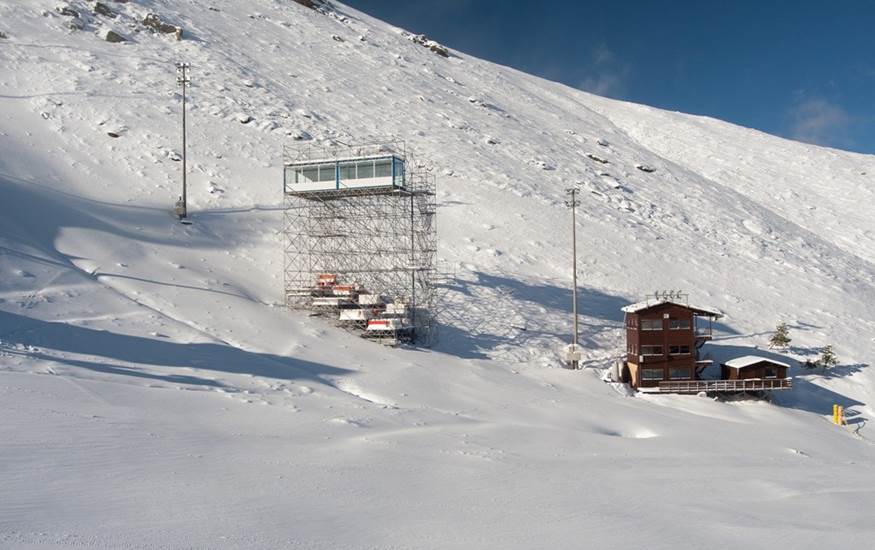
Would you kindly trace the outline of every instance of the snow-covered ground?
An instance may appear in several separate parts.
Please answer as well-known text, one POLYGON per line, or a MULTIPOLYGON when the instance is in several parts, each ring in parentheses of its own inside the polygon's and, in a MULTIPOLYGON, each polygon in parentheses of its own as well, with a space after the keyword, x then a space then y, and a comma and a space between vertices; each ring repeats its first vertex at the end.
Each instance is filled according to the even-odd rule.
POLYGON ((717 121, 604 99, 454 52, 442 58, 396 29, 340 4, 325 14, 286 0, 105 2, 116 16, 94 15, 90 0, 62 3, 80 14, 78 31, 52 0, 0 1, 0 155, 0 548, 869 548, 875 537, 875 452, 866 423, 875 415, 873 288, 875 277, 875 158, 792 142, 717 121), (386 349, 325 323, 282 308, 281 150, 296 139, 355 141, 391 133, 438 166, 440 255, 457 272, 439 344, 432 350, 386 349), (771 330, 782 320, 791 327, 795 388, 769 403, 680 396, 634 396, 601 381, 601 369, 624 349, 620 307, 658 289, 679 289, 727 313, 707 351, 716 359, 763 352, 771 330), (564 189, 577 183, 584 191, 579 216, 581 304, 587 370, 572 372, 557 368, 570 323, 569 220, 564 189), (173 62, 191 62, 189 156, 192 227, 176 224, 169 211, 179 192, 179 99, 173 62), (794 364, 832 343, 841 363, 829 377, 801 372, 794 364), (149 11, 184 29, 184 40, 148 32, 140 22, 149 11), (850 428, 835 428, 828 419, 833 402, 847 406, 850 428), (127 39, 124 44, 104 41, 109 28, 127 39))

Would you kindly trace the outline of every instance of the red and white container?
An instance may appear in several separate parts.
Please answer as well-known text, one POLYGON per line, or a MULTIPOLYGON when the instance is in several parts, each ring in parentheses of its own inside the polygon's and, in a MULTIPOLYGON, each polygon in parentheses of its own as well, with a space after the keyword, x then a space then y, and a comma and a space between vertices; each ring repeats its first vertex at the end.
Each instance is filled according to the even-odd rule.
POLYGON ((369 332, 387 332, 400 330, 404 328, 403 319, 372 319, 368 321, 367 330, 369 332))
POLYGON ((321 288, 330 287, 334 286, 337 281, 337 276, 334 274, 320 274, 317 278, 317 286, 321 288))

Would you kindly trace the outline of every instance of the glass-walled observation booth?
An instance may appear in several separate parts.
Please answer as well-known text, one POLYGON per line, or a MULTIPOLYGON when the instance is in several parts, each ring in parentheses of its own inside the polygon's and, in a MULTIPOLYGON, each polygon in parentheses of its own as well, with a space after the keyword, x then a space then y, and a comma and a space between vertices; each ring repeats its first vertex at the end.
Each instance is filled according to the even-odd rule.
POLYGON ((405 180, 404 161, 396 155, 324 160, 310 160, 299 162, 287 162, 285 166, 284 189, 286 193, 296 193, 353 189, 403 188, 405 180))

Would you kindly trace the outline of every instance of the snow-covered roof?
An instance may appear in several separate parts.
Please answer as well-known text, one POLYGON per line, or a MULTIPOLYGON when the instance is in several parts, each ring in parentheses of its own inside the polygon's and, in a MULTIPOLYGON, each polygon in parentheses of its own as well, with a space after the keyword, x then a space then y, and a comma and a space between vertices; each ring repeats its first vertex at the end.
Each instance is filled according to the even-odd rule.
POLYGON ((391 152, 385 152, 385 153, 365 155, 361 156, 329 157, 322 157, 310 159, 287 161, 283 164, 288 167, 299 167, 314 165, 331 164, 348 162, 387 159, 394 157, 400 159, 398 154, 391 152))
POLYGON ((762 362, 766 362, 784 367, 789 368, 788 364, 765 357, 752 355, 735 358, 725 362, 724 365, 731 368, 740 369, 762 362))
POLYGON ((659 305, 666 304, 675 305, 693 310, 697 313, 717 317, 722 317, 723 313, 715 308, 699 306, 663 299, 652 299, 625 306, 621 310, 626 313, 636 313, 659 305))

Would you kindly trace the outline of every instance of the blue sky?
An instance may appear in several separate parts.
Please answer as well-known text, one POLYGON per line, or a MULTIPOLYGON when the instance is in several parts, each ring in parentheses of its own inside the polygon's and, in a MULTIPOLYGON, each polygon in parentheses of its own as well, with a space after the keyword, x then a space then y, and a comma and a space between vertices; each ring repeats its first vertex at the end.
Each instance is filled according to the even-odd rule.
POLYGON ((426 35, 457 50, 602 95, 690 113, 703 114, 794 139, 865 153, 875 153, 875 0, 794 1, 760 0, 589 1, 473 0, 344 0, 347 4, 393 24, 426 35))

